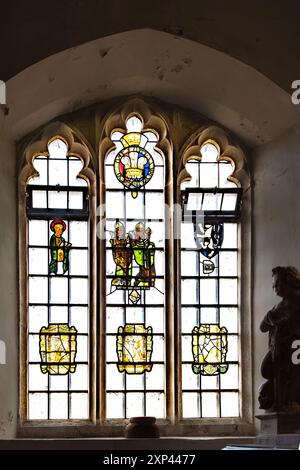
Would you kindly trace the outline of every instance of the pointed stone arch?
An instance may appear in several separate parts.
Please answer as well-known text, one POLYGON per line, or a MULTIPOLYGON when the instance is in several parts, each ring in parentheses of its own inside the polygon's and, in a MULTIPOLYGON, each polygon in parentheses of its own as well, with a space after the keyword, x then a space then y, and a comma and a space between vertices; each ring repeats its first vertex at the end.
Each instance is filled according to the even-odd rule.
POLYGON ((233 142, 227 133, 222 129, 216 126, 209 126, 196 131, 190 136, 180 152, 179 159, 179 168, 177 181, 179 185, 184 181, 190 180, 190 176, 184 167, 189 160, 193 159, 201 161, 201 148, 203 144, 209 141, 217 143, 219 150, 219 154, 218 161, 230 161, 234 167, 234 170, 229 179, 244 189, 244 191, 248 190, 250 186, 250 176, 245 154, 239 145, 233 142))

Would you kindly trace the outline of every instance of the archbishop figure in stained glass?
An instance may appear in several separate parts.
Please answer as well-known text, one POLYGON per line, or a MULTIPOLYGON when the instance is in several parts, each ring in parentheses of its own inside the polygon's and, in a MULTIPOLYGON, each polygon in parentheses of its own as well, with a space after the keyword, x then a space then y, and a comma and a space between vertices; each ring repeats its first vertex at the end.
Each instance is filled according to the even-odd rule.
POLYGON ((204 375, 218 375, 221 373, 225 373, 228 369, 228 364, 226 364, 226 356, 228 347, 227 336, 227 329, 224 327, 220 328, 219 324, 202 324, 199 326, 194 326, 192 333, 192 350, 194 359, 194 363, 192 367, 194 373, 204 375))
MULTIPOLYGON (((155 267, 155 244, 150 240, 152 231, 149 226, 146 229, 142 222, 137 223, 134 230, 126 234, 125 226, 121 221, 117 220, 115 224, 115 229, 110 240, 112 247, 113 258, 116 266, 115 275, 110 286, 119 289, 128 289, 132 288, 144 290, 155 286, 155 278, 156 274, 155 267), (132 282, 133 274, 133 267, 138 268, 138 272, 135 276, 132 282)), ((132 297, 135 294, 138 301, 141 297, 135 289, 131 294, 130 300, 135 303, 132 297)))
POLYGON ((124 289, 128 288, 131 284, 132 266, 132 252, 128 236, 126 233, 124 224, 120 221, 117 220, 115 224, 115 229, 112 237, 110 240, 112 247, 112 252, 114 261, 116 265, 115 275, 112 281, 112 287, 116 287, 118 289, 124 289))
POLYGON ((148 327, 146 328, 144 324, 126 324, 123 328, 121 325, 118 329, 117 346, 118 363, 117 365, 119 372, 125 372, 129 374, 141 374, 146 371, 151 372, 153 365, 151 359, 153 347, 153 342, 152 327, 148 327))
POLYGON ((148 289, 155 286, 155 244, 149 240, 152 232, 149 226, 146 230, 143 223, 140 222, 136 224, 134 231, 129 232, 129 236, 130 242, 132 248, 134 259, 137 264, 139 268, 139 271, 135 278, 134 282, 134 286, 143 289, 148 289))
POLYGON ((71 373, 75 372, 76 368, 75 358, 77 351, 77 329, 73 326, 71 327, 67 324, 49 324, 48 327, 42 327, 40 331, 40 345, 41 367, 41 372, 45 374, 48 372, 51 375, 65 375, 70 372, 71 373))
POLYGON ((63 264, 62 265, 62 273, 64 274, 68 271, 69 267, 69 251, 72 245, 72 244, 68 242, 62 237, 62 233, 66 230, 66 223, 60 219, 56 219, 51 222, 50 227, 51 231, 54 232, 50 239, 50 244, 51 260, 49 266, 49 272, 52 274, 57 274, 58 272, 59 263, 63 264))

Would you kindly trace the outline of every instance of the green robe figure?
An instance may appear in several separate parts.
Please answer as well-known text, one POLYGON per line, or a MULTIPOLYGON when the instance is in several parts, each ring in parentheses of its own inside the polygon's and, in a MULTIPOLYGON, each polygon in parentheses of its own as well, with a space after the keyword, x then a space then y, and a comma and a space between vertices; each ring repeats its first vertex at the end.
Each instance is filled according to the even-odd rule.
POLYGON ((50 227, 51 231, 54 232, 50 239, 50 244, 51 260, 49 266, 49 272, 52 274, 58 274, 58 263, 62 262, 62 270, 64 275, 68 271, 69 267, 69 251, 72 245, 71 243, 65 241, 61 234, 66 230, 66 223, 60 219, 56 219, 51 222, 50 227))
POLYGON ((131 246, 133 251, 134 258, 136 262, 139 267, 139 271, 135 278, 134 286, 144 289, 148 289, 155 285, 155 244, 149 240, 152 232, 150 228, 145 229, 144 224, 140 222, 135 227, 135 231, 129 232, 131 246))

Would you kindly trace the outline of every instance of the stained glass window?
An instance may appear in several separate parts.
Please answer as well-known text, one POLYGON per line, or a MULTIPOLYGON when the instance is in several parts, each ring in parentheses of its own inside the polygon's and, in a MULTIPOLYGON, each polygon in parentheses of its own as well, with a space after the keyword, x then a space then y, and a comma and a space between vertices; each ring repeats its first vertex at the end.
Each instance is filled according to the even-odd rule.
MULTIPOLYGON (((63 421, 76 419, 105 435, 120 435, 120 424, 132 416, 155 416, 174 435, 182 434, 192 421, 201 424, 206 417, 211 424, 241 423, 239 419, 226 421, 222 418, 250 418, 241 401, 240 383, 250 386, 251 375, 242 366, 241 349, 250 347, 247 334, 250 318, 243 280, 247 263, 241 264, 240 237, 243 241, 243 255, 249 251, 245 227, 239 221, 242 196, 246 215, 251 192, 245 196, 248 180, 242 165, 243 154, 220 137, 221 149, 234 150, 229 156, 220 155, 219 144, 210 139, 200 146, 204 135, 222 135, 214 129, 206 129, 201 136, 191 138, 180 148, 177 137, 159 117, 143 111, 139 115, 129 114, 123 122, 126 107, 100 124, 102 139, 89 144, 90 148, 100 145, 99 160, 84 152, 85 147, 62 130, 45 145, 43 140, 29 146, 20 180, 20 220, 27 220, 20 227, 20 246, 25 247, 20 252, 21 359, 28 367, 21 366, 20 420, 62 420, 57 425, 66 424, 65 429, 72 429, 63 421), (100 207, 100 220, 96 209, 97 200, 106 205, 100 207), (243 297, 243 321, 240 320, 241 293, 243 297), (234 160, 238 154, 238 171, 234 172, 234 160), (204 210, 204 218, 199 220, 194 215, 204 210), (172 212, 174 200, 182 203, 172 212), (35 154, 38 143, 45 151, 35 154), (180 198, 175 183, 181 181, 180 198), (192 180, 184 180, 187 170, 192 180), (184 219, 185 208, 190 216, 184 219), (179 214, 179 235, 176 225, 179 214), (144 123, 141 115, 148 116, 144 123)), ((47 136, 52 125, 42 133, 47 136)))
POLYGON ((143 130, 143 123, 136 115, 128 118, 126 132, 116 131, 110 136, 116 148, 107 154, 105 166, 106 196, 106 228, 107 234, 106 249, 106 419, 123 418, 150 415, 159 418, 165 417, 165 328, 164 295, 164 162, 162 155, 155 147, 159 139, 155 132, 143 130))
MULTIPOLYGON (((182 418, 206 418, 239 417, 239 335, 238 282, 238 222, 203 219, 198 223, 191 221, 181 223, 181 333, 182 355, 182 418)), ((228 159, 221 160, 218 145, 211 141, 204 144, 201 149, 201 159, 188 160, 186 170, 191 176, 191 180, 182 184, 180 189, 193 188, 211 189, 208 199, 203 210, 208 210, 219 207, 218 195, 212 188, 233 188, 237 186, 230 176, 234 172, 233 162, 228 159)), ((230 193, 225 195, 230 198, 230 193)))
POLYGON ((62 138, 56 137, 48 143, 48 153, 35 156, 33 165, 38 174, 30 179, 27 186, 28 246, 28 331, 28 419, 87 419, 89 415, 89 361, 88 357, 89 307, 89 256, 88 230, 89 226, 88 191, 87 181, 77 176, 84 165, 78 156, 69 153, 67 144, 62 138))

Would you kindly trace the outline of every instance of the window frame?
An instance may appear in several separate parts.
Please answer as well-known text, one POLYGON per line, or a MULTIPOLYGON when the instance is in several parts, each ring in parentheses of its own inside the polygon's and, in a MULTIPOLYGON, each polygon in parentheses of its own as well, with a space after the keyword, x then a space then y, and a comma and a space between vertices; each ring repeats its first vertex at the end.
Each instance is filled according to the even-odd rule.
MULTIPOLYGON (((110 423, 105 418, 105 298, 100 292, 105 292, 106 266, 100 260, 105 260, 105 240, 98 239, 97 235, 105 223, 105 215, 96 208, 105 203, 105 156, 115 147, 110 137, 112 131, 118 129, 126 130, 126 121, 132 114, 140 117, 146 129, 153 130, 160 136, 157 145, 165 157, 165 203, 170 207, 175 203, 179 209, 176 216, 181 216, 181 182, 189 176, 184 166, 188 160, 199 154, 204 141, 211 139, 217 142, 223 154, 234 160, 236 166, 234 175, 243 187, 243 203, 240 222, 238 226, 238 245, 240 254, 238 272, 238 285, 239 303, 243 320, 240 325, 241 345, 240 351, 242 375, 241 379, 242 409, 240 418, 180 418, 182 409, 180 396, 181 386, 180 301, 180 277, 174 274, 180 273, 180 240, 173 237, 178 229, 173 210, 165 213, 166 230, 170 233, 165 243, 165 274, 169 287, 165 293, 166 329, 166 362, 167 366, 166 387, 167 418, 159 421, 162 436, 253 435, 252 373, 251 344, 251 184, 245 156, 239 145, 222 129, 210 125, 201 118, 196 118, 199 122, 198 129, 191 134, 181 127, 180 119, 173 119, 173 113, 165 106, 135 98, 113 107, 107 115, 101 105, 97 105, 88 124, 91 129, 90 142, 78 131, 74 131, 74 125, 83 130, 79 114, 70 127, 62 122, 51 123, 40 132, 38 140, 32 143, 27 136, 18 146, 23 156, 23 163, 19 173, 19 299, 20 319, 19 348, 20 354, 19 379, 19 435, 23 437, 73 437, 78 436, 77 425, 81 436, 122 436, 124 431, 124 419, 110 423), (68 142, 69 152, 78 154, 85 163, 81 173, 89 182, 90 226, 90 301, 91 315, 90 332, 91 336, 90 349, 91 378, 90 399, 91 411, 89 420, 51 421, 27 421, 27 412, 27 258, 21 255, 27 247, 26 212, 26 185, 29 178, 37 174, 31 162, 35 155, 47 152, 47 141, 55 136, 61 136, 68 142)), ((177 111, 181 117, 186 119, 183 111, 177 111)))
POLYGON ((96 213, 96 181, 92 163, 91 152, 87 145, 79 139, 75 141, 74 134, 69 127, 59 121, 46 126, 40 135, 40 139, 25 147, 23 153, 23 164, 19 175, 18 188, 19 210, 19 299, 20 319, 19 342, 19 431, 22 435, 22 430, 31 429, 38 429, 46 424, 53 425, 74 422, 82 423, 95 422, 96 398, 93 385, 96 375, 96 363, 95 359, 96 343, 96 327, 95 297, 96 292, 94 287, 96 271, 95 266, 95 251, 91 247, 95 245, 96 229, 95 219, 96 213), (28 195, 27 184, 32 177, 40 175, 33 165, 34 157, 39 156, 49 156, 48 146, 54 139, 62 139, 67 145, 69 154, 76 156, 82 161, 83 167, 78 175, 87 181, 89 210, 90 216, 89 253, 90 275, 90 294, 89 298, 90 310, 89 359, 90 366, 89 371, 89 398, 90 418, 86 420, 28 420, 28 413, 28 292, 28 218, 27 213, 28 195), (20 255, 25 253, 25 257, 20 255))
MULTIPOLYGON (((135 112, 127 118, 125 135, 119 127, 116 132, 124 136, 115 137, 113 141, 116 148, 121 144, 123 148, 116 150, 117 154, 125 149, 122 139, 127 135, 136 132, 142 136, 147 134, 147 140, 144 147, 153 158, 154 171, 153 176, 161 169, 163 178, 159 184, 151 185, 151 180, 140 188, 137 192, 136 198, 132 196, 132 189, 128 188, 122 183, 109 185, 106 180, 110 169, 114 168, 114 163, 116 156, 108 152, 105 159, 105 173, 104 177, 106 186, 105 198, 107 203, 107 198, 117 194, 119 202, 122 198, 122 212, 117 219, 110 211, 114 211, 111 206, 105 208, 105 220, 109 225, 113 223, 112 229, 118 219, 128 226, 133 220, 135 226, 139 221, 147 228, 153 229, 153 221, 161 227, 165 228, 164 212, 165 202, 165 156, 156 148, 159 137, 153 130, 145 127, 141 119, 135 112), (162 196, 158 206, 159 214, 153 214, 153 218, 148 221, 149 197, 162 196), (133 117, 139 121, 142 128, 138 130, 130 129, 130 121, 133 117), (132 210, 136 204, 141 204, 143 214, 139 218, 132 210), (154 146, 153 151, 147 148, 148 142, 154 146), (128 210, 132 214, 128 216, 128 210), (155 152, 158 157, 153 154, 155 152)), ((155 287, 141 291, 137 290, 141 296, 141 303, 131 304, 128 298, 129 293, 128 289, 119 291, 119 294, 123 295, 125 303, 119 302, 111 306, 110 299, 114 298, 113 292, 108 290, 108 285, 106 285, 106 321, 107 319, 107 310, 120 307, 123 311, 123 322, 127 323, 127 319, 136 307, 144 311, 139 323, 145 327, 153 329, 151 334, 153 339, 151 366, 156 370, 156 364, 161 364, 164 376, 166 368, 164 351, 166 342, 165 327, 165 279, 164 270, 158 274, 158 257, 161 253, 165 265, 165 240, 160 246, 156 240, 154 249, 155 255, 155 286, 162 280, 160 302, 151 303, 151 298, 155 291, 155 287), (163 327, 157 331, 147 313, 148 308, 153 308, 162 315, 163 327), (154 359, 155 353, 155 343, 159 338, 163 343, 163 352, 158 361, 154 359)), ((130 403, 130 396, 133 391, 128 385, 134 377, 133 375, 118 371, 116 366, 119 361, 115 355, 115 363, 108 361, 106 367, 113 364, 114 372, 123 383, 117 390, 106 389, 106 399, 115 393, 119 393, 123 398, 123 412, 126 417, 127 411, 127 399, 130 403)), ((145 414, 152 393, 160 393, 163 398, 164 405, 166 401, 165 379, 157 391, 148 388, 147 381, 153 377, 154 372, 143 373, 143 388, 134 390, 140 398, 143 394, 142 402, 145 414)), ((112 258, 113 248, 109 243, 106 247, 105 261, 108 265, 112 258)), ((107 418, 108 408, 103 419, 112 424, 126 418, 107 418)), ((118 332, 106 331, 106 339, 112 338, 117 342, 118 332)), ((111 280, 117 274, 110 274, 106 272, 106 280, 112 289, 111 280)), ((111 180, 116 183, 117 178, 114 170, 111 180)), ((132 276, 134 277, 134 260, 132 276)), ((119 327, 124 324, 120 320, 119 327)), ((167 419, 159 417, 159 421, 167 419)), ((150 242, 154 241, 151 234, 150 242)), ((167 407, 163 406, 164 412, 167 407)), ((133 285, 129 290, 134 289, 133 285)))
MULTIPOLYGON (((237 223, 238 235, 237 245, 238 249, 238 298, 239 320, 239 344, 240 374, 239 385, 241 396, 240 418, 182 418, 178 421, 189 428, 191 433, 197 433, 197 435, 216 435, 216 432, 221 434, 244 435, 251 432, 253 419, 252 384, 252 358, 250 354, 252 341, 251 314, 251 216, 251 184, 245 156, 240 146, 233 141, 223 129, 215 126, 208 126, 194 132, 187 143, 182 149, 180 155, 179 171, 177 177, 176 192, 176 200, 180 205, 181 197, 181 184, 191 178, 186 168, 186 163, 191 160, 201 160, 201 147, 206 142, 216 142, 220 149, 219 159, 232 161, 235 165, 235 170, 229 179, 243 188, 241 216, 237 223), (198 431, 197 427, 203 428, 198 431)), ((179 347, 177 364, 178 376, 177 387, 182 387, 181 366, 181 347, 179 347)), ((179 293, 177 299, 177 312, 180 312, 181 304, 181 276, 178 276, 177 289, 179 293)), ((178 242, 176 256, 178 271, 181 274, 181 244, 179 239, 178 242)), ((181 338, 181 319, 179 314, 177 320, 178 338, 181 338)), ((182 409, 181 392, 178 393, 179 405, 178 414, 182 416, 182 409)))
MULTIPOLYGON (((172 207, 173 203, 172 178, 173 172, 172 146, 167 126, 164 120, 144 103, 133 100, 126 105, 118 108, 108 116, 104 131, 100 137, 99 148, 100 208, 105 206, 105 162, 107 154, 116 148, 111 138, 112 133, 116 131, 126 132, 126 122, 130 117, 137 116, 143 123, 142 132, 150 131, 156 133, 158 137, 158 141, 155 147, 162 153, 164 160, 165 183, 164 196, 165 207, 172 207)), ((165 348, 166 382, 165 386, 166 394, 166 418, 158 421, 164 426, 174 422, 174 416, 175 400, 173 382, 174 384, 174 372, 172 368, 174 353, 174 339, 172 333, 171 322, 173 313, 171 308, 173 296, 173 282, 169 282, 172 287, 165 291, 165 348), (170 321, 166 322, 167 316, 166 311, 170 313, 170 321)), ((106 389, 105 384, 106 380, 105 373, 106 358, 105 343, 106 301, 104 295, 100 299, 100 323, 104 325, 101 333, 100 352, 100 372, 99 383, 104 384, 100 389, 100 404, 99 421, 108 433, 113 433, 116 426, 123 428, 124 419, 110 421, 105 418, 106 410, 106 389)), ((164 216, 166 233, 169 226, 169 237, 165 241, 165 278, 171 280, 173 271, 171 263, 166 262, 168 255, 172 249, 172 241, 173 215, 170 211, 165 210, 164 216)), ((106 240, 99 239, 99 259, 103 260, 99 283, 99 292, 106 292, 106 240)), ((101 233, 104 233, 105 219, 105 213, 101 211, 100 221, 101 233)))

